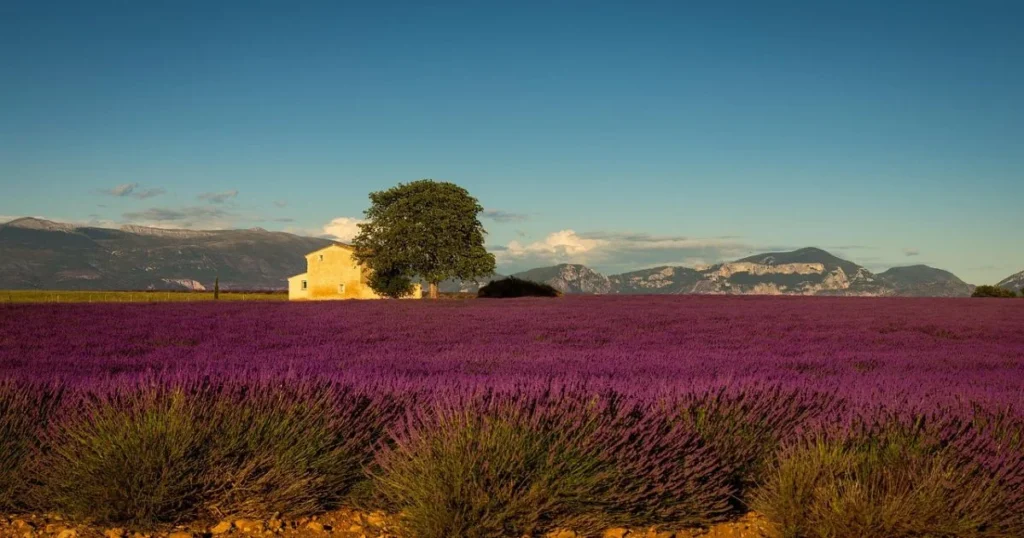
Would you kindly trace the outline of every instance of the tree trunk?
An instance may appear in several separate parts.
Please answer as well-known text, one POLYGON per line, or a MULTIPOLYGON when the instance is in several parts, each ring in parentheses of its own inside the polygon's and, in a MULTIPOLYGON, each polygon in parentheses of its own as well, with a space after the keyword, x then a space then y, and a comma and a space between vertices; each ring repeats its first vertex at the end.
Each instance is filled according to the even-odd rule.
POLYGON ((435 282, 430 282, 429 285, 429 298, 435 300, 439 298, 438 288, 438 284, 435 282))

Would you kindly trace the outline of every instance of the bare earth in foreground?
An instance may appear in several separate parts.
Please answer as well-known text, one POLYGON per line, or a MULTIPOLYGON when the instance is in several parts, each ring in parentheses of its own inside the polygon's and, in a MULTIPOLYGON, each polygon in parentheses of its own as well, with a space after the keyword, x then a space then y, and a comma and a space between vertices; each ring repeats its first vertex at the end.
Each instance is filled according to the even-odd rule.
MULTIPOLYGON (((70 524, 56 516, 22 516, 0 517, 0 538, 177 538, 271 536, 294 538, 403 538, 393 531, 394 525, 388 518, 378 513, 367 513, 344 510, 316 517, 290 521, 273 520, 231 519, 210 526, 190 526, 150 533, 135 532, 118 529, 70 524)), ((715 525, 707 529, 666 530, 656 529, 608 529, 601 538, 761 538, 766 536, 767 523, 761 516, 751 513, 737 521, 715 525)), ((582 538, 570 530, 549 533, 548 538, 582 538)))

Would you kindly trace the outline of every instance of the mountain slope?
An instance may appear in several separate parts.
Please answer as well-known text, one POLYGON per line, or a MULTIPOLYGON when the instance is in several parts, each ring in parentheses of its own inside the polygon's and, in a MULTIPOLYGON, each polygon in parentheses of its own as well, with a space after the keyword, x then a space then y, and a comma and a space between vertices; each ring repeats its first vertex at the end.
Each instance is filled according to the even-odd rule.
POLYGON ((812 247, 786 252, 777 252, 760 254, 712 267, 708 272, 709 283, 705 288, 706 292, 731 293, 786 294, 813 295, 853 295, 876 296, 891 294, 877 280, 870 271, 852 262, 839 258, 824 250, 812 247))
POLYGON ((973 286, 967 284, 950 272, 923 265, 908 266, 891 268, 877 275, 880 280, 895 290, 897 296, 923 296, 958 297, 970 295, 973 291, 973 286))
POLYGON ((762 265, 775 266, 791 264, 806 264, 821 263, 827 271, 832 271, 837 268, 841 268, 848 276, 857 273, 862 267, 852 262, 839 258, 824 250, 813 247, 808 247, 786 252, 773 252, 753 255, 736 261, 735 263, 753 263, 762 265))
POLYGON ((76 226, 27 217, 0 226, 0 289, 173 289, 210 287, 218 276, 224 289, 271 289, 286 288, 286 277, 305 271, 305 254, 329 244, 329 240, 304 237, 259 229, 211 231, 170 230, 133 226, 111 229, 76 226))
POLYGON ((577 264, 561 264, 556 266, 533 269, 511 275, 518 278, 548 284, 565 293, 598 294, 612 293, 612 284, 607 277, 585 266, 577 264))
POLYGON ((608 277, 615 293, 626 294, 680 294, 695 293, 699 284, 703 281, 702 273, 692 268, 682 267, 663 266, 654 268, 624 273, 608 277))
POLYGON ((1024 290, 1024 271, 1014 274, 999 282, 997 286, 1018 291, 1024 290))

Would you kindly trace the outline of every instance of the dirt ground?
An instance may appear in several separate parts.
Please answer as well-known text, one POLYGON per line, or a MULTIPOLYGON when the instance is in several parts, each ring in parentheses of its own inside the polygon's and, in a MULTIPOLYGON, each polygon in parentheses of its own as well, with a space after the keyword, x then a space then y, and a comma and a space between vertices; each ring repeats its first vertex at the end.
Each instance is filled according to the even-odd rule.
MULTIPOLYGON (((0 517, 0 538, 241 538, 249 536, 276 536, 292 538, 403 538, 395 532, 392 520, 381 513, 368 513, 343 510, 320 516, 291 521, 271 520, 227 520, 210 525, 190 525, 150 533, 129 531, 123 529, 76 525, 63 520, 58 516, 31 515, 0 517)), ((766 536, 767 522, 757 514, 749 514, 738 521, 720 524, 704 529, 669 530, 665 529, 608 529, 601 538, 761 538, 766 536)), ((548 538, 583 538, 570 530, 549 533, 548 538)))

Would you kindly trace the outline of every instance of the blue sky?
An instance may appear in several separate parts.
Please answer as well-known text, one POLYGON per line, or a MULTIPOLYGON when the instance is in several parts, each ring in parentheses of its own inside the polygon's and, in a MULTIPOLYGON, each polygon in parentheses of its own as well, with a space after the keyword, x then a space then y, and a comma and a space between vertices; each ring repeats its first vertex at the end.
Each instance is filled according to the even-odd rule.
POLYGON ((819 246, 876 270, 919 262, 945 268, 974 283, 991 283, 1024 268, 1024 103, 1024 43, 1022 2, 717 2, 711 7, 685 2, 389 2, 43 2, 0 3, 0 217, 40 216, 57 220, 113 225, 131 222, 169 227, 253 227, 345 237, 366 206, 368 192, 424 177, 452 181, 469 189, 488 209, 489 238, 504 271, 563 261, 583 262, 608 272, 658 265, 708 263, 773 248, 819 246))

